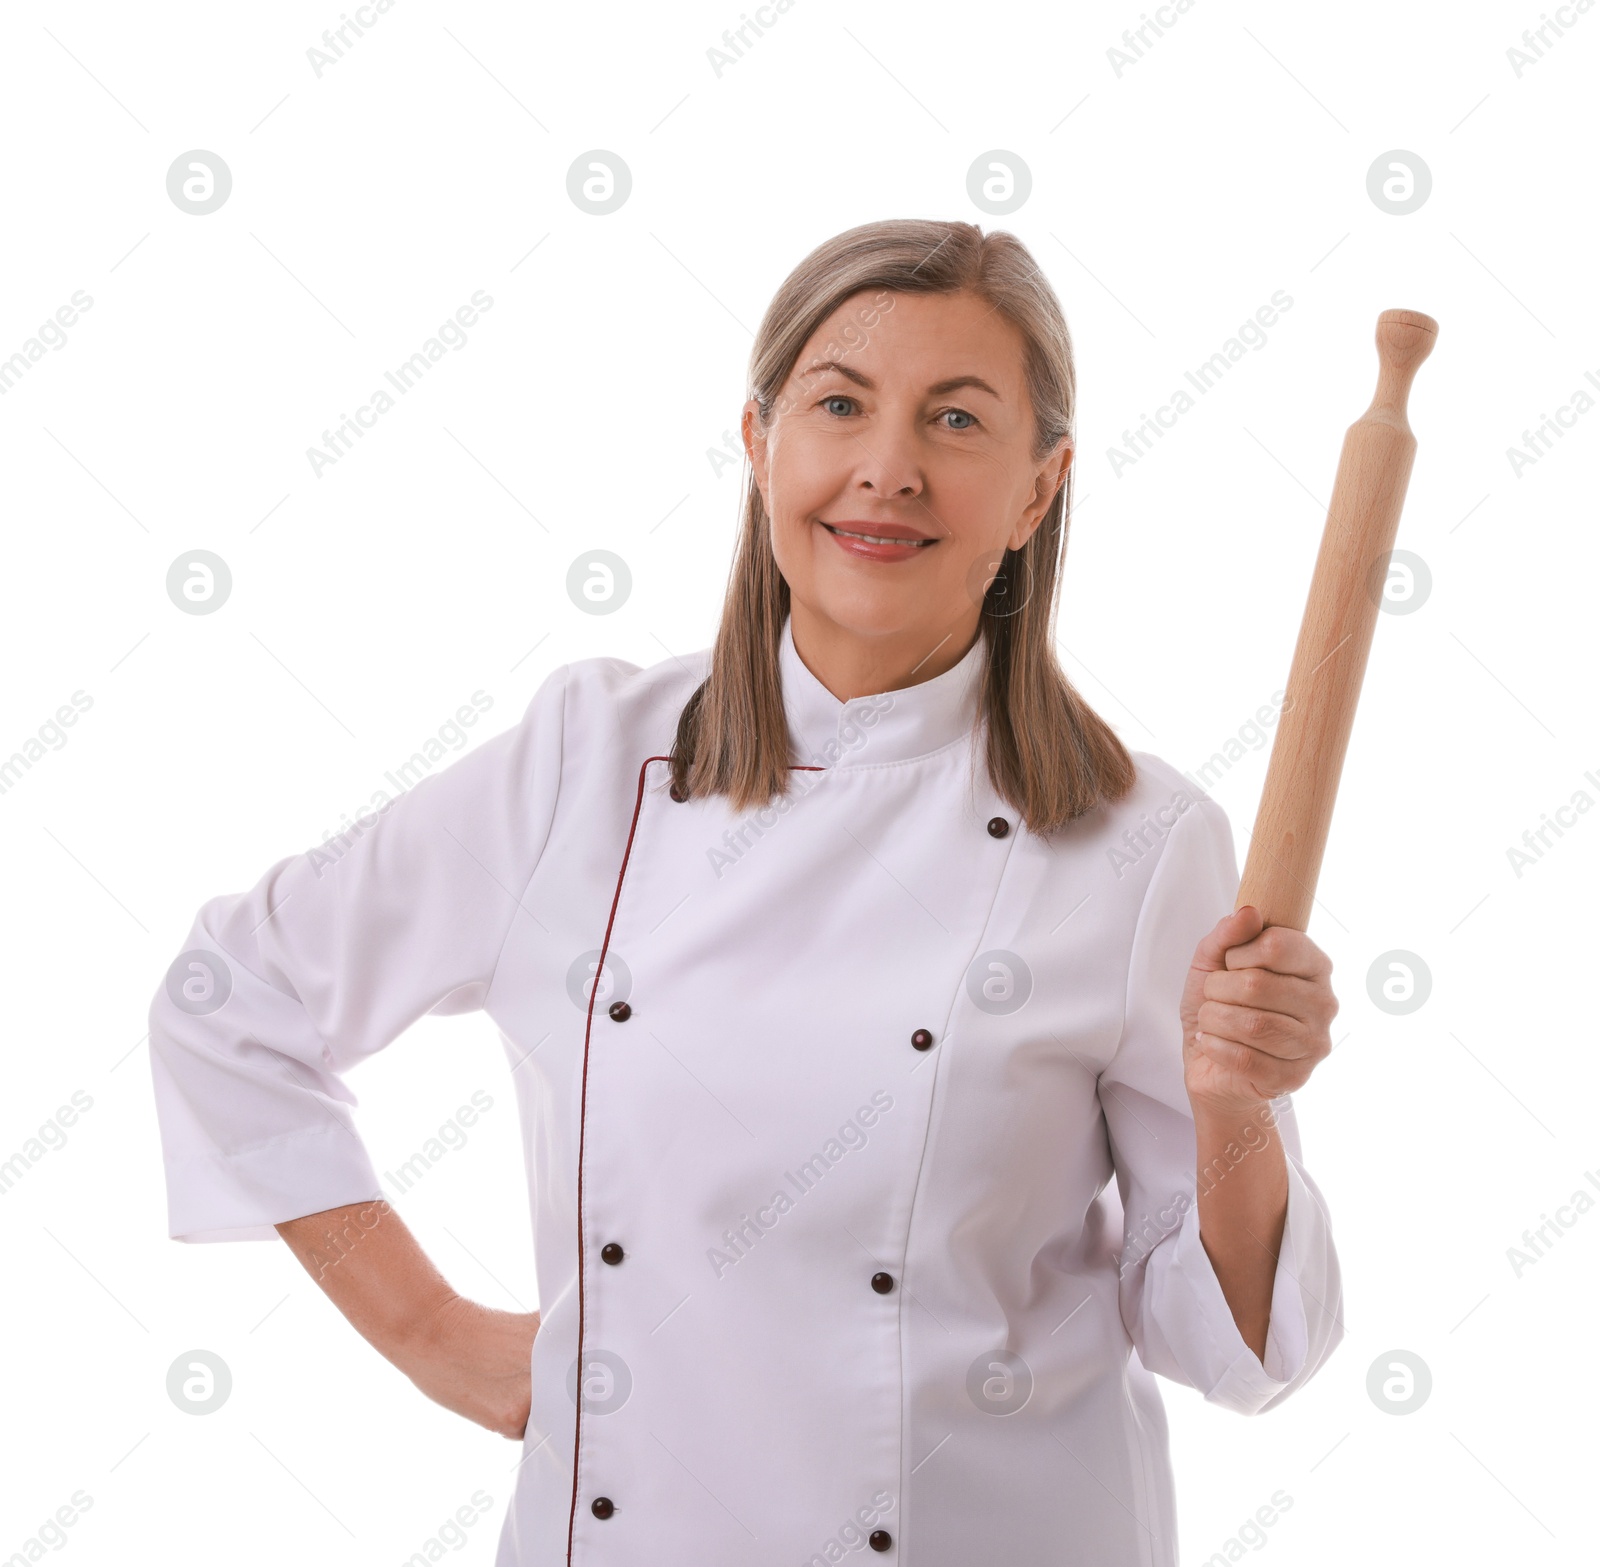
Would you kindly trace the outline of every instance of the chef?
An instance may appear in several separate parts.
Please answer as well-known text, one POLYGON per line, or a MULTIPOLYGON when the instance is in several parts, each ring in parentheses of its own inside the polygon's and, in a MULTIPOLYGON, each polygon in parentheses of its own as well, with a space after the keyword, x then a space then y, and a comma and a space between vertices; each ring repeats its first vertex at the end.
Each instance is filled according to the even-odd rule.
MULTIPOLYGON (((175 1239, 286 1239, 351 1321, 431 1396, 522 1444, 496 1567, 794 1567, 882 1557, 919 1567, 999 1563, 1174 1567, 1178 1524, 1158 1373, 1241 1415, 1271 1410, 1314 1375, 1342 1337, 1340 1277, 1325 1204, 1303 1163, 1291 1096, 1329 1050, 1330 963, 1309 938, 1233 908, 1239 877, 1227 815, 1169 761, 1125 748, 1059 670, 1053 623, 1069 510, 1075 371, 1057 298, 1019 241, 966 224, 889 220, 824 242, 785 280, 759 329, 743 426, 750 467, 742 531, 714 646, 646 666, 584 657, 549 673, 519 721, 330 844, 278 861, 251 890, 206 902, 151 1005, 151 1060, 175 1239), (386 1203, 352 1117, 351 1071, 428 1012, 487 1011, 503 1039, 525 1142, 540 1313, 495 1313, 451 1291, 386 1203)), ((1186 628, 1157 627, 1180 674, 1186 628)))

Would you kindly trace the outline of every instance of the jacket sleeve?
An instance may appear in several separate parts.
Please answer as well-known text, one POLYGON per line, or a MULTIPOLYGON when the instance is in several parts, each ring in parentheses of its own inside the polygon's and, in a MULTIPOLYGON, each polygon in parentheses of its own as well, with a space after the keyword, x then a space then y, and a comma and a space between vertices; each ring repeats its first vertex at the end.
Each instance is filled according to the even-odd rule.
MULTIPOLYGON (((1288 1171, 1288 1212, 1276 1268, 1264 1360, 1243 1341, 1200 1237, 1195 1125, 1184 1082, 1179 1002, 1195 948, 1219 920, 1234 909, 1240 880, 1227 815, 1215 801, 1202 796, 1178 817, 1164 842, 1137 921, 1131 948, 1123 1035, 1098 1083, 1125 1220, 1119 1279, 1119 1311, 1141 1361, 1149 1370, 1199 1390, 1207 1400, 1244 1414, 1263 1413, 1311 1378, 1343 1337, 1341 1281, 1326 1204, 1302 1162, 1300 1138, 1290 1095, 1273 1100, 1288 1171)), ((1234 1149, 1243 1162, 1252 1154, 1243 1139, 1234 1149)), ((1226 1179, 1228 1169, 1212 1167, 1207 1178, 1226 1179)))
POLYGON ((351 1066, 383 1048, 427 1012, 480 1008, 552 823, 560 778, 567 665, 545 679, 518 725, 489 739, 320 847, 277 861, 250 890, 205 902, 149 1006, 150 1061, 166 1178, 170 1236, 187 1242, 276 1238, 275 1223, 380 1196, 379 1182, 349 1113, 358 1101, 342 1079, 351 1066))

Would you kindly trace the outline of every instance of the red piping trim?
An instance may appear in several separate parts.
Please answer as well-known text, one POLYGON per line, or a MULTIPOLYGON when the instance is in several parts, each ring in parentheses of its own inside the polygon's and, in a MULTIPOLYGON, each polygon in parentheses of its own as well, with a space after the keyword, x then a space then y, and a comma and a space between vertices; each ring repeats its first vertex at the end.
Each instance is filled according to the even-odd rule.
MULTIPOLYGON (((587 1079, 593 1011, 642 805, 646 770, 652 761, 671 761, 670 756, 651 756, 641 764, 634 808, 627 841, 618 876, 600 956, 592 983, 586 1025, 580 1101, 580 1140, 578 1164, 579 1326, 577 1394, 574 1443, 572 1499, 569 1512, 567 1567, 571 1567, 578 1497, 581 1443, 585 1309, 585 1281, 583 1156, 586 1127, 587 1079)), ((827 770, 821 767, 790 765, 790 770, 827 770)))

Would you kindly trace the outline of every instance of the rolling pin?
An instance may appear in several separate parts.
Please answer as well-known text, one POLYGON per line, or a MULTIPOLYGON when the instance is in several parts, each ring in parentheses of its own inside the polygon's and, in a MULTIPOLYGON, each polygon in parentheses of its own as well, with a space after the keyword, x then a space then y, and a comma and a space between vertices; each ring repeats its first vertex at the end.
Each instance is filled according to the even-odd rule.
POLYGON ((1417 444, 1406 417, 1406 403, 1414 373, 1435 345, 1438 323, 1423 313, 1393 308, 1380 314, 1375 332, 1380 374, 1370 407, 1347 430, 1235 908, 1255 905, 1267 924, 1306 930, 1374 628, 1417 444))

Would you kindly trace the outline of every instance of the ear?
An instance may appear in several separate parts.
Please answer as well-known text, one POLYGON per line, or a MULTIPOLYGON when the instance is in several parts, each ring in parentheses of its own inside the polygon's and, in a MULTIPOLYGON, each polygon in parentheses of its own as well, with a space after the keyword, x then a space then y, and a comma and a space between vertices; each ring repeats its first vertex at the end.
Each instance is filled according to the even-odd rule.
POLYGON ((1020 550, 1031 537, 1046 514, 1065 481, 1075 453, 1067 438, 1063 436, 1055 445, 1036 473, 1034 495, 1022 513, 1009 541, 1011 550, 1020 550))
POLYGON ((741 434, 745 450, 753 469, 764 482, 768 456, 768 433, 761 425, 758 402, 753 397, 744 404, 741 415, 741 434))
POLYGON ((760 418, 759 403, 752 397, 743 406, 741 417, 741 434, 744 447, 751 466, 752 475, 764 507, 770 515, 769 490, 769 477, 771 453, 770 431, 763 426, 760 418))

